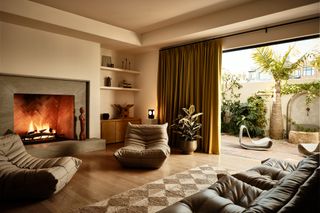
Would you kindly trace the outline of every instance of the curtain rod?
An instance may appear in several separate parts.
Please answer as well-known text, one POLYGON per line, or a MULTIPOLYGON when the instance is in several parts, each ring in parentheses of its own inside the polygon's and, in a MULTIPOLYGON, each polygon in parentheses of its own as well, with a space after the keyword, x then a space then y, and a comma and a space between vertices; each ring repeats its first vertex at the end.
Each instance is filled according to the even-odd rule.
POLYGON ((235 36, 258 31, 265 30, 266 34, 268 31, 268 29, 284 26, 292 24, 304 22, 312 20, 319 19, 320 17, 320 16, 315 16, 317 17, 314 17, 298 20, 280 24, 274 25, 267 27, 262 27, 257 29, 249 30, 241 32, 230 34, 229 34, 222 36, 206 38, 204 39, 188 43, 180 44, 162 48, 161 47, 160 51, 184 46, 192 44, 201 43, 199 42, 209 41, 217 39, 225 38, 235 36))

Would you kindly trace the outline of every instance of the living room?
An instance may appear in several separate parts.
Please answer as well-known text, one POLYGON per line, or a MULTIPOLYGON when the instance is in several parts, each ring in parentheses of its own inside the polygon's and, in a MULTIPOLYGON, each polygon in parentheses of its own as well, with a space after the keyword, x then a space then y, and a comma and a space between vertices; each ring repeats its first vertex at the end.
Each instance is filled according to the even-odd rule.
MULTIPOLYGON (((104 148, 107 139, 103 137, 101 125, 103 116, 107 116, 109 121, 118 117, 115 103, 122 106, 133 105, 128 111, 128 117, 138 118, 143 125, 153 120, 157 123, 173 122, 164 118, 159 96, 159 69, 160 52, 185 45, 209 41, 220 41, 222 51, 309 37, 319 36, 319 2, 315 0, 248 0, 158 1, 130 0, 114 1, 97 1, 1 0, 0 45, 0 79, 2 83, 0 95, 1 101, 0 113, 3 124, 0 129, 2 134, 8 129, 13 129, 13 99, 6 99, 14 95, 6 91, 18 91, 17 93, 36 94, 40 92, 45 94, 74 95, 74 116, 79 119, 74 122, 75 130, 69 135, 80 134, 80 107, 85 109, 86 139, 102 142, 104 148), (154 110, 154 119, 148 119, 148 109, 154 110), (109 61, 106 65, 102 63, 103 56, 107 56, 109 61), (117 73, 114 69, 134 71, 117 73), (124 88, 122 80, 131 83, 124 88), (111 82, 106 83, 108 76, 111 82)), ((85 149, 88 151, 71 155, 82 160, 82 164, 68 184, 58 193, 43 201, 23 202, 6 202, 1 204, 5 212, 61 212, 72 211, 168 176, 204 165, 210 165, 224 169, 230 172, 243 171, 258 165, 263 158, 276 157, 286 160, 290 158, 297 161, 303 159, 301 156, 279 154, 273 151, 259 152, 249 150, 244 154, 251 157, 241 157, 232 155, 239 148, 237 140, 225 154, 220 141, 219 118, 214 126, 204 125, 205 129, 213 129, 213 134, 217 138, 212 146, 201 145, 193 155, 182 155, 172 147, 172 153, 162 167, 156 170, 124 169, 112 155, 124 143, 107 143, 105 150, 92 151, 95 147, 76 148, 80 150, 85 149)), ((46 150, 42 151, 44 157, 51 157, 46 150)))

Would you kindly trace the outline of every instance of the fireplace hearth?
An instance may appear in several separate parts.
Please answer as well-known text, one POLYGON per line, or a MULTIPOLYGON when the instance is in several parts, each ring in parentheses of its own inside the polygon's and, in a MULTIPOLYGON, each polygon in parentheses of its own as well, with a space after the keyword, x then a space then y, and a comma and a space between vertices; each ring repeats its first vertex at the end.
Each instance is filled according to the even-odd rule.
POLYGON ((65 140, 71 140, 75 138, 74 130, 75 126, 74 122, 75 118, 74 113, 74 96, 70 95, 61 95, 39 94, 14 94, 14 132, 20 135, 22 140, 25 144, 40 143, 65 140))

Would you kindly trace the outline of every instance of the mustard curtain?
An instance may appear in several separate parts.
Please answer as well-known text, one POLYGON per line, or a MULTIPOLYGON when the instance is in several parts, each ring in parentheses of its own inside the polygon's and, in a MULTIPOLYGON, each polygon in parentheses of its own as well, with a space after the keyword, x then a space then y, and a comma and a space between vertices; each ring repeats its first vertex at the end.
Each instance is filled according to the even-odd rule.
MULTIPOLYGON (((198 141, 198 150, 207 153, 220 154, 220 92, 221 62, 222 50, 220 41, 215 40, 211 40, 173 48, 160 50, 159 60, 158 83, 158 114, 161 123, 168 122, 170 126, 174 120, 178 115, 182 107, 188 107, 194 103, 197 112, 204 112, 201 121, 203 125, 201 131, 202 139, 198 141)), ((169 129, 170 143, 171 146, 178 146, 178 141, 169 129)))

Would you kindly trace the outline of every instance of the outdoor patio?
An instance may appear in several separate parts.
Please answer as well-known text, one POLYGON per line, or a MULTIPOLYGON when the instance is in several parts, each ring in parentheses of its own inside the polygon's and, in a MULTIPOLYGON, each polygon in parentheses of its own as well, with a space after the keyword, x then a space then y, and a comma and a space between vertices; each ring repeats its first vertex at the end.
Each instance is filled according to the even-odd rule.
MULTIPOLYGON (((262 151, 248 150, 241 148, 239 144, 239 138, 236 136, 229 135, 225 134, 222 134, 221 141, 222 141, 221 145, 221 154, 224 155, 229 155, 241 157, 258 160, 263 160, 267 158, 274 158, 286 160, 298 161, 302 159, 303 159, 303 157, 298 151, 297 144, 291 144, 284 140, 271 140, 273 141, 273 145, 270 150, 266 151, 262 151)), ((249 141, 249 138, 245 137, 243 137, 244 142, 245 141, 249 141)))

